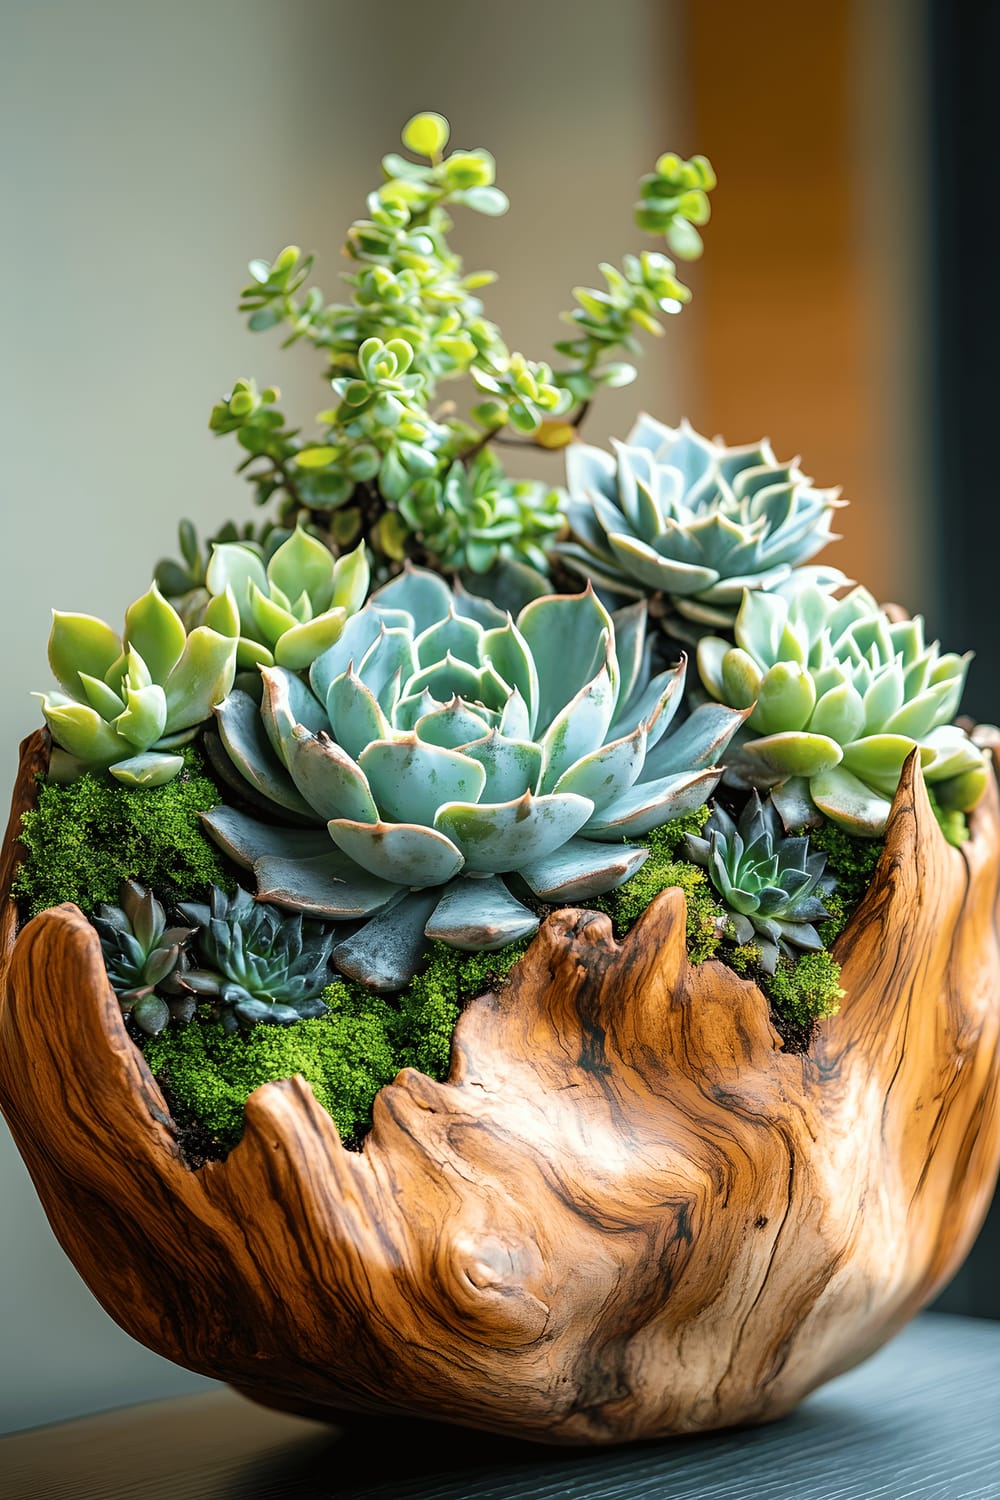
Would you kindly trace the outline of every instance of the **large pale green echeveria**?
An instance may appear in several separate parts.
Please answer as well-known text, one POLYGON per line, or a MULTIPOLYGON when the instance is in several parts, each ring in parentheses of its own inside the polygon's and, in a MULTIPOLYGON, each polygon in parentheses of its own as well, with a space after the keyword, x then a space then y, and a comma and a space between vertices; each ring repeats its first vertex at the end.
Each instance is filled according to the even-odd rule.
POLYGON ((735 643, 713 636, 701 640, 697 661, 704 685, 719 702, 751 709, 745 733, 750 735, 731 756, 737 775, 755 786, 774 786, 773 798, 788 828, 815 820, 817 808, 851 833, 872 837, 883 831, 904 762, 918 749, 924 776, 944 809, 971 810, 986 787, 987 771, 984 755, 954 723, 970 658, 940 653, 937 642, 925 646, 921 617, 893 622, 865 589, 857 587, 840 600, 811 586, 786 589, 773 593, 747 592, 735 623, 735 643))
POLYGON ((70 781, 86 771, 105 771, 129 786, 155 786, 171 780, 184 766, 176 748, 189 741, 232 687, 236 666, 238 616, 231 590, 214 602, 213 619, 218 629, 203 624, 188 633, 180 617, 154 586, 127 610, 123 638, 102 620, 88 615, 54 612, 48 650, 49 662, 61 690, 38 695, 55 744, 48 773, 53 780, 70 781))
POLYGON ((365 924, 335 949, 335 961, 343 971, 383 991, 398 988, 414 972, 429 937, 469 950, 492 949, 536 930, 539 917, 518 898, 527 891, 546 903, 582 900, 618 885, 640 867, 648 852, 625 841, 702 804, 719 779, 718 758, 746 713, 706 703, 667 736, 682 697, 686 663, 652 676, 644 603, 610 615, 592 592, 535 599, 514 619, 483 600, 451 589, 434 573, 411 569, 378 591, 310 671, 311 692, 293 673, 265 668, 263 707, 238 690, 217 711, 220 738, 255 799, 325 830, 278 829, 223 807, 205 816, 206 825, 221 847, 256 873, 260 897, 330 920, 365 924))
MULTIPOLYGON (((567 448, 568 518, 573 538, 556 549, 570 567, 599 586, 633 598, 659 592, 670 597, 677 612, 702 625, 727 626, 732 622, 745 589, 772 589, 829 542, 832 512, 839 506, 838 491, 817 489, 794 464, 779 464, 768 442, 733 448, 698 435, 685 420, 676 430, 642 414, 624 442, 614 442, 615 455, 580 443, 567 448)), ((814 571, 813 580, 828 587, 847 581, 838 570, 823 568, 814 571)))
MULTIPOLYGON (((206 573, 208 594, 219 597, 231 588, 238 606, 240 635, 237 663, 240 667, 275 664, 293 670, 303 670, 339 638, 346 619, 360 607, 369 587, 369 570, 364 543, 336 560, 324 544, 298 526, 265 563, 256 548, 238 542, 216 544, 206 573)), ((214 606, 209 603, 207 619, 214 606)))

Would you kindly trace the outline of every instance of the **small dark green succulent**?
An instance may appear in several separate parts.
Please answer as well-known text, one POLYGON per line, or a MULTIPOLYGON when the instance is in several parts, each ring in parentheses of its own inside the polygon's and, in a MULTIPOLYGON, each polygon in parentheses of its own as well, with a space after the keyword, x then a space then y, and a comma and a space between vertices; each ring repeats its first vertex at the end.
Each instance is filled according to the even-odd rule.
POLYGON ((162 1031, 172 1017, 190 1020, 194 1007, 191 990, 184 980, 185 946, 192 929, 187 927, 167 927, 165 911, 154 895, 133 880, 123 884, 120 907, 101 903, 93 920, 99 934, 108 977, 124 1011, 144 1034, 153 1036, 162 1031))
POLYGON ((756 945, 764 972, 773 974, 780 953, 796 948, 819 951, 824 945, 813 923, 830 917, 821 897, 834 889, 834 878, 825 875, 826 854, 809 852, 809 837, 785 837, 778 814, 769 800, 763 804, 755 790, 748 800, 737 823, 717 804, 704 828, 707 837, 687 836, 685 842, 688 858, 705 869, 728 912, 736 942, 756 945))
POLYGON ((286 1025, 323 1014, 327 1008, 320 995, 331 979, 330 956, 334 934, 319 923, 304 922, 300 913, 290 916, 265 903, 257 902, 248 891, 238 887, 232 896, 213 886, 207 903, 182 903, 178 909, 195 930, 191 945, 201 966, 184 976, 201 998, 215 997, 220 1020, 227 1032, 259 1023, 286 1025))

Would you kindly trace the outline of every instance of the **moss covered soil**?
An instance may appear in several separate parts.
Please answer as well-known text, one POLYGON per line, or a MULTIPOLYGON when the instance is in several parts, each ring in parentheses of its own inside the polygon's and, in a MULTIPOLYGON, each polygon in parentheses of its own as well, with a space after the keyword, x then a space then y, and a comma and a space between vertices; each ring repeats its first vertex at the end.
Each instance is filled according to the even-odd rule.
MULTIPOLYGON (((194 1161, 224 1155, 242 1135, 244 1101, 261 1084, 302 1074, 349 1144, 357 1144, 370 1126, 374 1095, 408 1065, 438 1080, 447 1076, 453 1031, 462 1007, 476 996, 501 986, 530 941, 525 939, 495 953, 465 954, 436 943, 424 970, 399 994, 385 999, 354 982, 339 977, 326 989, 327 1014, 286 1027, 262 1025, 228 1035, 216 1020, 173 1026, 154 1039, 136 1037, 152 1070, 163 1084, 194 1161)), ((89 916, 100 902, 116 902, 123 877, 139 878, 167 904, 203 895, 210 883, 233 887, 224 861, 202 833, 198 814, 223 800, 196 749, 187 749, 183 775, 159 789, 133 790, 88 774, 69 786, 42 784, 36 808, 25 817, 22 836, 28 855, 14 888, 26 916, 63 901, 74 901, 89 916)), ((585 904, 609 915, 617 937, 624 936, 656 895, 670 887, 680 887, 686 896, 688 952, 693 964, 716 958, 760 984, 770 1001, 775 1023, 791 1050, 806 1050, 817 1020, 836 1011, 842 997, 838 967, 829 950, 869 885, 882 847, 880 840, 860 841, 829 825, 812 834, 813 846, 825 852, 838 887, 826 901, 832 917, 820 927, 825 950, 780 960, 773 976, 761 972, 754 946, 737 947, 705 872, 681 856, 685 834, 701 832, 709 813, 705 807, 654 831, 643 840, 651 851, 643 867, 622 887, 585 904)))
POLYGON ((65 901, 74 903, 89 917, 100 902, 117 903, 123 881, 136 878, 169 904, 197 896, 211 882, 231 888, 233 882, 216 850, 203 833, 199 816, 224 800, 197 750, 189 745, 183 752, 185 768, 173 781, 156 788, 131 788, 89 772, 70 784, 41 782, 35 807, 24 815, 20 838, 28 854, 17 875, 12 892, 27 917, 65 901))

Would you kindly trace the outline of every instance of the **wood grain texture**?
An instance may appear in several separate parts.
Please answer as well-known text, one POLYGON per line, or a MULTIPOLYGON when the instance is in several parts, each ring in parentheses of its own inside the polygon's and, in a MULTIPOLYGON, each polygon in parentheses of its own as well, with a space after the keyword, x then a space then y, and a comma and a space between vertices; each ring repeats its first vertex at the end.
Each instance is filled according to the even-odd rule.
POLYGON ((91 926, 69 905, 40 915, 16 939, 0 1023, 0 1100, 57 1235, 98 1299, 128 1332, 157 1351, 276 1407, 332 1416, 345 1409, 417 1414, 556 1443, 605 1443, 770 1420, 883 1343, 929 1299, 964 1257, 988 1204, 1000 1153, 998 1105, 1000 799, 993 779, 961 852, 941 839, 914 761, 903 775, 876 880, 838 945, 847 1000, 806 1057, 785 1054, 760 991, 718 963, 687 964, 682 893, 664 892, 620 945, 603 916, 572 909, 551 916, 502 993, 473 1002, 459 1022, 447 1084, 407 1070, 376 1098, 374 1128, 360 1154, 343 1150, 334 1125, 300 1078, 265 1086, 249 1099, 245 1137, 226 1161, 192 1172, 182 1162, 165 1102, 124 1030, 91 926))

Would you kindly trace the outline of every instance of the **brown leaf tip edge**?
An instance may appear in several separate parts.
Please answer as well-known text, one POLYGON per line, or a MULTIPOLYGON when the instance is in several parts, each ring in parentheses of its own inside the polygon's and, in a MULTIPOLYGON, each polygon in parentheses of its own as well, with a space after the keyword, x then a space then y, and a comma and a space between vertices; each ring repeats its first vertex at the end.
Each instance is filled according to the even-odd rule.
POLYGON ((249 1099, 244 1139, 225 1161, 192 1173, 182 1162, 164 1100, 124 1030, 92 928, 72 905, 43 913, 13 943, 0 1025, 0 1100, 58 1238, 101 1303, 128 1332, 158 1352, 272 1405, 331 1417, 346 1409, 416 1414, 555 1443, 607 1443, 772 1419, 887 1340, 959 1266, 983 1218, 997 1172, 1000 808, 995 780, 973 819, 971 840, 958 852, 940 838, 914 761, 900 784, 877 877, 837 948, 848 998, 804 1057, 784 1053, 760 991, 717 962, 687 963, 682 893, 664 892, 620 945, 603 916, 572 909, 551 916, 500 996, 485 995, 461 1016, 446 1084, 407 1070, 376 1098, 374 1127, 361 1153, 348 1152, 302 1079, 264 1086, 249 1099))

